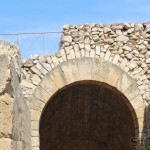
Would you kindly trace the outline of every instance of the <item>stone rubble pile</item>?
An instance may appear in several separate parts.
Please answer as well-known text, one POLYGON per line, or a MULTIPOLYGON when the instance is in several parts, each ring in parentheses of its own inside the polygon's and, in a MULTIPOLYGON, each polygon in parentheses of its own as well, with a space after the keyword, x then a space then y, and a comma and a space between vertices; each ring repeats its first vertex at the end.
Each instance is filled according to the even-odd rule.
POLYGON ((92 57, 104 59, 113 63, 117 65, 133 78, 137 83, 141 93, 143 97, 143 100, 150 101, 150 23, 125 23, 121 24, 115 24, 107 25, 97 24, 73 25, 65 25, 62 32, 62 37, 60 43, 60 49, 58 53, 54 55, 46 56, 39 56, 35 55, 31 57, 27 60, 23 61, 22 72, 22 87, 24 95, 29 102, 31 97, 31 95, 36 87, 44 76, 51 70, 60 63, 69 59, 73 59, 83 57, 92 57))

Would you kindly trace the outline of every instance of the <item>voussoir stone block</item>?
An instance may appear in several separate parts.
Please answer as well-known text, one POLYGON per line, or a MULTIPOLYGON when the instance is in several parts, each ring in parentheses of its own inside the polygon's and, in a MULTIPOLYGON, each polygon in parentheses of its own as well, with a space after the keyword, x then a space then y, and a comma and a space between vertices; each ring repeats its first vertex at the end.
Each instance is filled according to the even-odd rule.
POLYGON ((45 103, 44 102, 34 97, 32 97, 32 99, 30 103, 30 109, 32 109, 42 111, 43 107, 44 109, 45 103))
POLYGON ((65 78, 64 74, 59 66, 59 64, 57 67, 52 70, 52 71, 48 73, 48 75, 54 82, 59 89, 63 87, 67 84, 67 82, 65 78))
POLYGON ((92 80, 94 80, 102 82, 106 82, 107 84, 108 74, 109 70, 112 65, 110 62, 102 60, 103 59, 93 59, 92 70, 91 72, 92 76, 92 80))
POLYGON ((55 83, 56 82, 52 80, 49 76, 45 76, 40 84, 41 87, 51 95, 53 95, 58 89, 58 88, 55 83))
POLYGON ((39 85, 35 90, 33 95, 36 99, 37 98, 45 103, 48 101, 51 96, 48 92, 47 94, 47 91, 44 91, 46 90, 41 87, 39 85))
POLYGON ((123 93, 125 90, 135 82, 131 77, 124 72, 123 72, 119 78, 115 86, 119 91, 123 93))
POLYGON ((39 130, 39 121, 31 120, 31 129, 34 130, 39 130))
POLYGON ((80 59, 77 59, 78 67, 79 74, 80 78, 80 80, 91 80, 91 75, 92 67, 92 63, 93 59, 91 58, 84 58, 80 59))
POLYGON ((124 94, 128 99, 130 101, 137 96, 140 95, 140 92, 136 83, 134 83, 128 87, 125 91, 124 94))
POLYGON ((108 75, 108 77, 106 83, 112 86, 115 86, 118 80, 122 75, 123 73, 120 69, 120 68, 112 64, 112 65, 109 70, 108 75))
POLYGON ((144 102, 143 101, 141 95, 137 95, 136 97, 131 100, 130 101, 130 102, 134 109, 141 108, 145 108, 144 102))
POLYGON ((63 63, 62 62, 61 68, 65 76, 67 83, 68 84, 72 83, 76 81, 79 81, 80 78, 79 77, 78 66, 77 61, 73 59, 74 60, 67 61, 63 63))
POLYGON ((38 147, 39 145, 39 137, 31 137, 31 145, 34 147, 38 147))
POLYGON ((40 120, 41 112, 37 110, 31 109, 30 108, 31 114, 31 121, 39 121, 40 120))

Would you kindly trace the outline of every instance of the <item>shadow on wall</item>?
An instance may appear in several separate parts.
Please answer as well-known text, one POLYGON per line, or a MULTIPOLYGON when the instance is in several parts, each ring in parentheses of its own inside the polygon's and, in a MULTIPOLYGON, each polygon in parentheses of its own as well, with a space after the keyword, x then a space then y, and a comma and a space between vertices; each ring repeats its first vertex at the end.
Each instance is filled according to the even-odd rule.
POLYGON ((150 114, 150 105, 148 106, 146 106, 144 112, 144 120, 142 117, 141 120, 143 120, 143 128, 142 132, 141 139, 140 141, 136 141, 136 143, 138 143, 141 149, 144 150, 149 150, 150 148, 150 116, 149 118, 150 114))

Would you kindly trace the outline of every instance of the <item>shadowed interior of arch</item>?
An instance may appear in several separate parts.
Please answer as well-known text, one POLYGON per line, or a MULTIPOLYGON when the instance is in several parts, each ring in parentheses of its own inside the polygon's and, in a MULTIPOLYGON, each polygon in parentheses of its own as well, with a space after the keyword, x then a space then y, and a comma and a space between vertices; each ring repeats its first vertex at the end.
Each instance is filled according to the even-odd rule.
POLYGON ((126 101, 120 93, 109 87, 105 86, 102 84, 96 84, 93 82, 78 82, 62 89, 55 94, 50 100, 46 106, 42 114, 40 122, 40 150, 132 150, 136 149, 130 146, 130 138, 136 136, 135 130, 135 126, 133 116, 130 109, 125 101, 126 101))

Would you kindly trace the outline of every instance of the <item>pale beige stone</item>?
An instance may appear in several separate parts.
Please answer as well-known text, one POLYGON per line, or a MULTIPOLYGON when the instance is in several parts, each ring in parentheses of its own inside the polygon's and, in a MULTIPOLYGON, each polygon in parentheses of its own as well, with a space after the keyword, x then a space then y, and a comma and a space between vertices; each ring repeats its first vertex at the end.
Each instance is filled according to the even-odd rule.
POLYGON ((11 75, 10 72, 9 67, 10 69, 10 66, 9 59, 7 55, 0 55, 0 66, 1 64, 0 71, 0 93, 1 93, 5 90, 7 82, 9 79, 11 75))
POLYGON ((101 59, 93 59, 92 71, 91 72, 92 75, 90 76, 92 76, 91 79, 94 80, 102 82, 106 82, 107 80, 109 70, 111 66, 111 65, 112 64, 107 61, 105 61, 101 59))
POLYGON ((80 78, 80 80, 91 80, 91 76, 92 62, 92 58, 81 58, 83 59, 79 59, 77 60, 78 66, 78 70, 80 78))
POLYGON ((31 137, 31 144, 34 148, 35 147, 39 146, 39 137, 31 137))
POLYGON ((76 81, 79 81, 79 75, 77 61, 73 60, 69 60, 71 61, 65 62, 61 65, 61 68, 65 76, 67 83, 68 84, 72 83, 76 81))
POLYGON ((125 73, 122 73, 122 74, 118 80, 115 86, 119 91, 123 93, 123 92, 135 82, 130 76, 125 73))
POLYGON ((106 83, 107 83, 112 86, 115 86, 118 80, 122 75, 123 74, 121 70, 119 69, 121 68, 116 67, 118 66, 112 65, 109 70, 108 75, 108 77, 106 83))
POLYGON ((59 89, 63 87, 67 84, 67 82, 65 78, 64 74, 59 66, 55 68, 50 72, 49 71, 48 75, 54 82, 59 89))
POLYGON ((48 75, 44 77, 40 84, 41 87, 48 93, 50 94, 48 95, 53 95, 58 89, 58 88, 55 83, 55 81, 53 81, 48 75))
POLYGON ((139 90, 136 82, 135 82, 129 86, 125 91, 124 94, 128 99, 129 100, 131 100, 140 94, 140 91, 139 90))
POLYGON ((39 130, 39 121, 34 121, 36 120, 32 121, 31 119, 31 129, 34 130, 39 130))
POLYGON ((48 92, 44 91, 46 90, 41 87, 40 86, 36 87, 36 88, 33 94, 34 97, 39 99, 45 103, 50 99, 51 96, 48 92))
POLYGON ((6 138, 0 138, 0 150, 12 150, 13 148, 13 143, 12 139, 6 138))
POLYGON ((32 89, 36 87, 32 84, 32 83, 25 80, 22 80, 21 85, 24 87, 32 89))
POLYGON ((0 138, 4 137, 5 138, 9 138, 10 136, 10 139, 13 133, 13 111, 14 107, 13 104, 14 106, 13 102, 14 104, 14 99, 9 96, 10 95, 4 94, 6 95, 0 96, 0 138))
POLYGON ((43 112, 42 111, 45 105, 45 102, 41 101, 41 100, 34 97, 32 97, 32 99, 30 103, 30 108, 36 110, 43 112))
POLYGON ((37 110, 31 109, 30 108, 31 114, 31 121, 39 121, 40 120, 41 112, 37 110))

